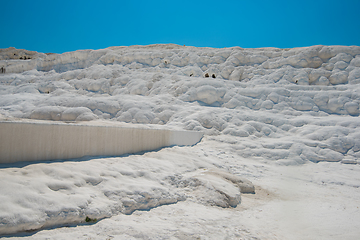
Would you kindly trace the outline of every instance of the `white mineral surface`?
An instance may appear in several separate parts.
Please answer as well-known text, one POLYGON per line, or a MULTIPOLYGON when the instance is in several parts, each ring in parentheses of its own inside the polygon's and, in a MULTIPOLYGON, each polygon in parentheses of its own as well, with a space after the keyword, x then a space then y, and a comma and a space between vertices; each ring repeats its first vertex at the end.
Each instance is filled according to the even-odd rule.
POLYGON ((360 46, 317 46, 289 49, 265 48, 257 49, 227 48, 221 49, 201 48, 173 45, 152 45, 148 46, 115 47, 99 50, 83 50, 61 54, 45 54, 12 48, 0 50, 0 65, 5 71, 0 72, 0 121, 56 121, 108 125, 143 125, 162 128, 200 131, 206 133, 201 142, 193 146, 164 148, 157 151, 114 157, 88 157, 72 160, 61 159, 47 162, 27 162, 0 165, 0 233, 6 239, 207 239, 358 239, 360 235, 360 123, 359 114, 360 92, 360 46), (98 221, 86 223, 85 219, 98 221))

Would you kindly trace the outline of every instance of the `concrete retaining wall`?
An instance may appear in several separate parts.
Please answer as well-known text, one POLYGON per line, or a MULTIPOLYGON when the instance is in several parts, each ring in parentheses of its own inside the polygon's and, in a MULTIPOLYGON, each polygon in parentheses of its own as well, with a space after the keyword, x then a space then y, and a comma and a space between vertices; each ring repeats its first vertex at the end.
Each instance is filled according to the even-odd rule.
POLYGON ((0 122, 0 163, 11 163, 21 161, 34 161, 77 158, 85 156, 115 156, 127 153, 134 153, 143 151, 154 150, 163 147, 177 145, 193 145, 200 141, 203 135, 201 132, 181 131, 177 131, 158 129, 127 128, 115 126, 96 126, 55 123, 0 122))

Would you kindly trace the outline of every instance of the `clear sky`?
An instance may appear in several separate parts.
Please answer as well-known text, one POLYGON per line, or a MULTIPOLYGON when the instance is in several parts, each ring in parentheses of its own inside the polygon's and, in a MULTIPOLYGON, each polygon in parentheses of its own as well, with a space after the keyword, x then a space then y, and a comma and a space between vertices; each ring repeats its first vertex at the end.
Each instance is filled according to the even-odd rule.
POLYGON ((98 49, 114 46, 145 45, 159 43, 172 43, 183 45, 202 47, 214 47, 219 48, 237 46, 245 48, 270 47, 289 48, 316 45, 360 45, 360 0, 303 0, 299 1, 291 0, 282 1, 258 0, 233 1, 223 0, 216 1, 176 0, 151 0, 147 1, 139 0, 101 0, 96 1, 90 0, 0 0, 0 48, 14 47, 42 52, 48 52, 59 53, 81 49, 98 49))

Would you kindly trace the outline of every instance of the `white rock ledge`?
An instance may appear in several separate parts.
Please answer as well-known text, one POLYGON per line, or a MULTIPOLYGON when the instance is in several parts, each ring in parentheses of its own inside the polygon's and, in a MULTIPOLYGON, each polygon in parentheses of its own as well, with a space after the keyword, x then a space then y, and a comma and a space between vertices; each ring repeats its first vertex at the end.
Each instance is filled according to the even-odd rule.
POLYGON ((10 163, 22 161, 36 161, 62 159, 80 158, 86 156, 117 156, 128 153, 133 153, 158 149, 164 147, 177 145, 182 146, 195 144, 201 140, 203 133, 192 131, 179 131, 160 129, 131 128, 115 126, 98 126, 57 123, 19 122, 0 122, 0 163, 10 163))

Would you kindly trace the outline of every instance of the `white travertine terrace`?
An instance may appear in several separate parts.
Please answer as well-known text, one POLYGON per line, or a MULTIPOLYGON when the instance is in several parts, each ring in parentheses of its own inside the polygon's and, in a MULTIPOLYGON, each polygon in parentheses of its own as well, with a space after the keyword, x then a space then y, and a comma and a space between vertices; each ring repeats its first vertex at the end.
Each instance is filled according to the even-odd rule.
POLYGON ((0 113, 6 118, 22 118, 59 121, 90 121, 96 119, 141 124, 164 125, 188 130, 201 131, 208 135, 223 135, 235 137, 237 142, 253 142, 254 147, 245 145, 240 154, 244 156, 267 156, 274 160, 297 161, 338 161, 359 156, 359 131, 356 127, 358 122, 360 97, 359 91, 360 75, 360 46, 317 46, 289 49, 268 48, 244 49, 238 47, 218 49, 181 46, 172 44, 160 45, 115 47, 98 50, 82 50, 60 54, 46 54, 11 48, 0 50, 0 66, 6 69, 6 74, 0 74, 0 113))
POLYGON ((53 238, 136 239, 141 238, 212 239, 318 239, 320 235, 325 239, 359 239, 360 160, 360 46, 317 46, 289 49, 268 48, 244 49, 238 47, 219 49, 169 45, 114 47, 98 50, 83 50, 59 54, 46 54, 11 48, 0 50, 0 151, 13 157, 2 158, 8 164, 0 164, 0 234, 10 233, 85 222, 86 217, 104 220, 92 225, 41 231, 28 238, 53 238), (182 145, 139 154, 118 156, 123 150, 134 152, 174 145, 182 145), (60 158, 60 161, 14 162, 28 160, 30 155, 35 160, 60 158), (70 160, 68 158, 99 154, 108 156, 70 160), (32 122, 48 120, 42 125, 32 122))

